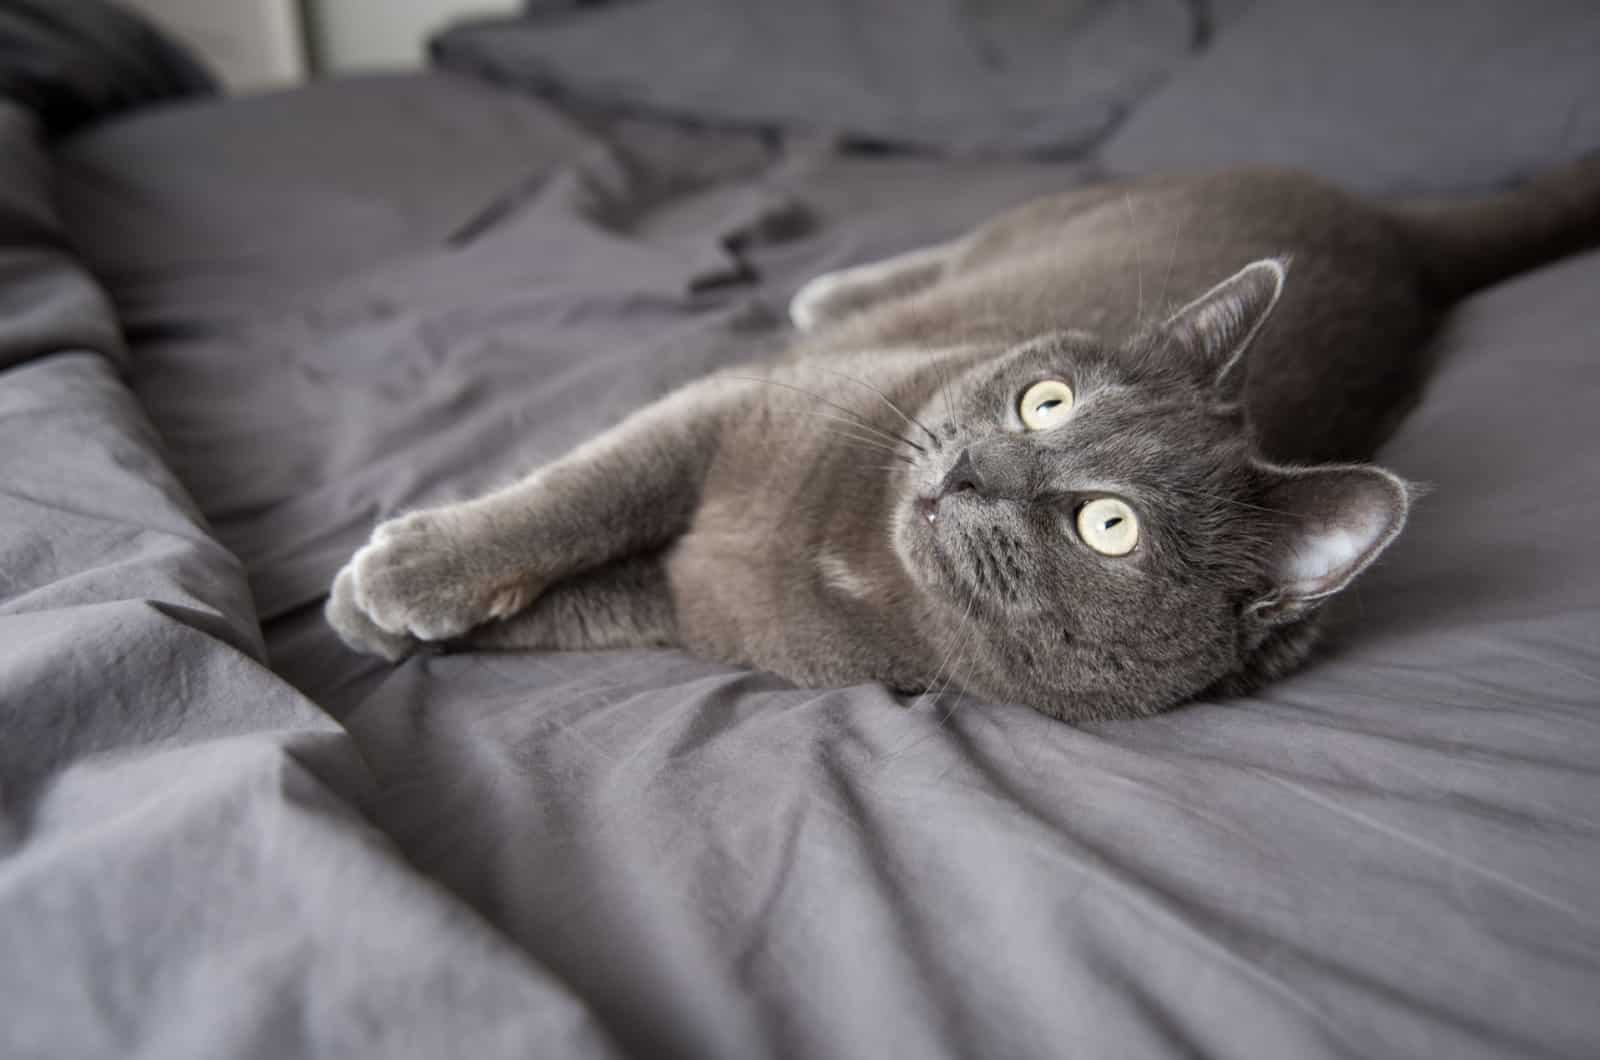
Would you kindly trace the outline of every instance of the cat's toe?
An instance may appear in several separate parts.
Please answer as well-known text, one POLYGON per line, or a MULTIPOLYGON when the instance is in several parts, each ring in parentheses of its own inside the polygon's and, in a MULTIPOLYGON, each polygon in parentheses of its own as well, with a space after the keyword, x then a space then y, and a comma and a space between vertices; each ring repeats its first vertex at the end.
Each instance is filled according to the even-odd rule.
POLYGON ((380 525, 370 542, 351 561, 354 598, 358 607, 375 626, 391 635, 413 637, 424 642, 454 638, 491 619, 504 616, 527 602, 529 594, 493 570, 493 553, 475 542, 450 510, 414 513, 380 525))
POLYGON ((395 634, 382 630, 362 611, 356 600, 353 566, 348 564, 336 577, 324 612, 326 620, 348 647, 361 653, 378 655, 393 663, 415 652, 419 645, 416 639, 408 635, 395 634))

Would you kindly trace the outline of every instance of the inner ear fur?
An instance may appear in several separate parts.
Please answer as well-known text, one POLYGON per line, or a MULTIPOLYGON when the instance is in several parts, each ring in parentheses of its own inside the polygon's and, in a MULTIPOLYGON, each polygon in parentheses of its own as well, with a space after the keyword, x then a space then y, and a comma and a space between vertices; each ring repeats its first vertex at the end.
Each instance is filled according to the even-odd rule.
POLYGON ((1293 468, 1259 464, 1264 483, 1259 504, 1273 513, 1274 533, 1267 559, 1270 590, 1251 605, 1250 612, 1268 621, 1287 621, 1305 613, 1345 588, 1392 543, 1404 527, 1416 489, 1383 467, 1355 464, 1293 468))
POLYGON ((1160 329, 1170 345, 1216 390, 1220 401, 1236 401, 1244 380, 1244 355, 1281 297, 1289 265, 1287 256, 1254 261, 1169 316, 1160 329))

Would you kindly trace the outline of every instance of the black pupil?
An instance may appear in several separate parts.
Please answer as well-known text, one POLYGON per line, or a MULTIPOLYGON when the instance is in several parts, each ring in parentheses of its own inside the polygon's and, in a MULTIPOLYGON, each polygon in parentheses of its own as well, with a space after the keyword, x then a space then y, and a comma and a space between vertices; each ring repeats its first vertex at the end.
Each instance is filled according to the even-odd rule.
POLYGON ((1060 399, 1053 399, 1042 402, 1036 407, 1036 411, 1043 412, 1051 410, 1061 404, 1060 399))
POLYGON ((1123 517, 1118 516, 1116 517, 1112 517, 1105 521, 1103 525, 1103 528, 1108 530, 1118 525, 1123 521, 1123 517))

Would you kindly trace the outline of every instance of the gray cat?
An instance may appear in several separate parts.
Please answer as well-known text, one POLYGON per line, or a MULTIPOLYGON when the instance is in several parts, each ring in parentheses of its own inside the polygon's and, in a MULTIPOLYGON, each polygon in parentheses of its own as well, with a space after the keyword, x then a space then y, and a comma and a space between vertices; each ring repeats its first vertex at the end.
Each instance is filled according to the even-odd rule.
POLYGON ((955 242, 812 280, 790 308, 801 334, 783 359, 714 375, 678 390, 529 477, 482 498, 386 521, 336 578, 326 616, 350 646, 395 660, 429 642, 474 648, 585 649, 672 646, 821 686, 876 680, 905 691, 953 687, 1071 721, 1152 714, 1199 695, 1242 693, 1291 670, 1308 656, 1320 607, 1370 565, 1403 529, 1413 488, 1368 460, 1416 398, 1425 375, 1424 343, 1452 302, 1492 281, 1600 241, 1600 164, 1590 162, 1473 204, 1377 207, 1293 172, 1247 171, 1089 187, 1022 206, 955 242), (1166 237, 1151 261, 1130 246, 1130 220, 1166 237))

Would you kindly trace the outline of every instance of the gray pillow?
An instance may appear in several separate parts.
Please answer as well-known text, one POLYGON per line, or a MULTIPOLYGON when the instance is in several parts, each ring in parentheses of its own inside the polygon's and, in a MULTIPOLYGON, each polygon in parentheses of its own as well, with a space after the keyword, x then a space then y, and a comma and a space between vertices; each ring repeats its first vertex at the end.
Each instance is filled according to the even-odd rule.
POLYGON ((1481 189, 1502 184, 1600 148, 1600 4, 1592 0, 1414 0, 1402 4, 1378 0, 1262 0, 1219 36, 1213 48, 1179 72, 1148 99, 1103 146, 1102 160, 1117 173, 1261 163, 1305 168, 1366 192, 1395 193, 1481 189))
POLYGON ((560 97, 566 102, 744 128, 831 130, 853 140, 954 153, 1061 155, 1079 153, 1099 140, 1121 115, 1191 53, 1216 16, 1186 0, 1023 2, 985 0, 676 0, 591 6, 455 27, 432 41, 432 57, 440 65, 560 97))

